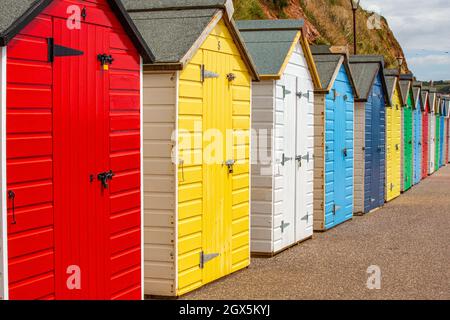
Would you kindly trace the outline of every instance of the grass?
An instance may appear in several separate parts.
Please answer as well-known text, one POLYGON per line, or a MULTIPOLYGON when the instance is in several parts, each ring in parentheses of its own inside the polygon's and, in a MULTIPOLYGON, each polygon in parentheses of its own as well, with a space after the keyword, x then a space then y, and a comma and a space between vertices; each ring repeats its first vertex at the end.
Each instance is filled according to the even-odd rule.
POLYGON ((265 19, 267 18, 265 14, 260 5, 259 0, 234 0, 235 12, 235 16, 233 17, 237 20, 242 20, 261 19, 265 19))

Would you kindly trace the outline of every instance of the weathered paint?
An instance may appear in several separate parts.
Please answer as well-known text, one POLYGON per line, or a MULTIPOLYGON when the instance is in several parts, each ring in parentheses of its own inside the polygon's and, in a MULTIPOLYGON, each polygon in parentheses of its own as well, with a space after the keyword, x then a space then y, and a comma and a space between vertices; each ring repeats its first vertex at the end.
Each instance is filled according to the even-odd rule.
POLYGON ((353 214, 353 200, 354 188, 353 184, 354 152, 354 100, 353 89, 346 71, 345 67, 342 65, 332 89, 326 96, 324 119, 325 124, 324 137, 325 135, 324 158, 324 199, 322 215, 315 217, 315 230, 325 230, 333 227, 352 218, 353 214), (321 216, 325 218, 320 220, 321 216))
POLYGON ((9 212, 8 222, 9 291, 11 299, 141 299, 141 293, 140 156, 140 57, 106 1, 97 1, 79 29, 68 29, 66 23, 69 5, 90 5, 84 1, 71 1, 55 0, 8 44, 7 150, 8 154, 7 190, 15 191, 15 224, 12 212, 12 199, 8 200, 9 212), (83 56, 56 57, 53 63, 48 61, 48 38, 53 38, 56 44, 78 49, 84 52, 83 56), (103 188, 95 175, 111 169, 116 175, 107 188, 103 188), (81 288, 73 291, 67 284, 68 279, 78 267, 81 273, 81 288), (107 70, 103 69, 97 58, 98 53, 113 54, 115 61, 107 70))
POLYGON ((386 154, 386 201, 389 201, 399 196, 401 192, 401 146, 402 142, 401 133, 401 114, 402 112, 400 88, 397 82, 392 97, 392 104, 386 108, 386 141, 387 145, 386 154))
POLYGON ((404 149, 404 153, 403 172, 404 170, 403 181, 404 189, 401 191, 407 191, 412 187, 413 179, 413 104, 413 94, 411 90, 409 90, 407 102, 403 109, 404 119, 403 125, 404 129, 403 130, 404 135, 403 137, 404 149))
MULTIPOLYGON (((413 110, 414 116, 413 114, 414 124, 414 161, 413 180, 413 184, 417 184, 421 181, 422 177, 422 117, 421 104, 421 100, 419 97, 415 104, 415 109, 413 110)), ((420 95, 420 92, 417 94, 420 95)))
POLYGON ((313 123, 314 87, 302 47, 296 39, 293 51, 280 80, 266 80, 259 83, 253 83, 252 98, 252 128, 256 131, 252 138, 252 151, 253 157, 257 163, 252 164, 252 194, 251 251, 256 254, 272 254, 277 253, 313 235, 313 169, 314 165, 313 154, 313 123), (309 159, 302 159, 301 162, 294 160, 297 155, 305 156, 309 154, 309 159), (310 93, 310 97, 297 97, 296 92, 310 93), (283 152, 291 160, 281 165, 283 152), (267 141, 265 133, 269 135, 267 141))

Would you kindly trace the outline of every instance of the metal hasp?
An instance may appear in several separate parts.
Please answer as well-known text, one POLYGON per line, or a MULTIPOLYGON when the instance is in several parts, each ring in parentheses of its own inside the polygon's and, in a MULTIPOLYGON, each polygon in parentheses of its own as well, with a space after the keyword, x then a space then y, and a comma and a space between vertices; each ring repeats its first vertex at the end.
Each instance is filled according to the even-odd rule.
POLYGON ((53 38, 49 38, 47 39, 48 49, 48 62, 53 62, 55 57, 64 57, 77 56, 81 56, 85 53, 84 52, 79 50, 54 44, 54 40, 53 38))
POLYGON ((345 149, 344 147, 343 152, 344 157, 347 157, 348 155, 348 151, 346 147, 345 149))
POLYGON ((281 232, 284 233, 284 231, 289 225, 290 227, 290 223, 285 223, 284 220, 281 222, 281 232))
POLYGON ((228 173, 231 174, 234 172, 234 165, 236 161, 234 160, 227 160, 225 163, 225 164, 228 168, 228 173))
POLYGON ((333 206, 333 214, 336 215, 337 211, 341 209, 341 207, 336 205, 335 203, 333 206))
POLYGON ((293 160, 293 158, 291 157, 286 157, 286 156, 283 152, 282 157, 281 165, 283 166, 289 161, 293 160))
POLYGON ((309 91, 305 93, 304 93, 300 91, 301 92, 299 92, 296 94, 298 98, 305 98, 309 99, 310 97, 310 93, 309 91))
POLYGON ((286 89, 286 86, 282 86, 283 92, 283 99, 285 99, 287 95, 291 94, 292 93, 291 91, 286 89))
POLYGON ((206 70, 204 65, 202 65, 201 68, 201 80, 202 84, 205 80, 206 79, 215 78, 219 78, 220 75, 214 72, 206 70))
POLYGON ((101 181, 102 185, 103 188, 106 189, 109 187, 108 182, 112 180, 115 175, 113 171, 111 169, 109 172, 105 172, 98 174, 98 180, 101 181))
POLYGON ((302 156, 301 155, 297 156, 296 157, 296 161, 298 161, 300 168, 302 165, 302 160, 306 160, 308 164, 310 160, 310 155, 309 151, 306 155, 302 156))
POLYGON ((200 269, 204 269, 205 265, 205 264, 214 259, 218 257, 219 255, 218 253, 210 254, 206 254, 202 251, 200 254, 200 269))

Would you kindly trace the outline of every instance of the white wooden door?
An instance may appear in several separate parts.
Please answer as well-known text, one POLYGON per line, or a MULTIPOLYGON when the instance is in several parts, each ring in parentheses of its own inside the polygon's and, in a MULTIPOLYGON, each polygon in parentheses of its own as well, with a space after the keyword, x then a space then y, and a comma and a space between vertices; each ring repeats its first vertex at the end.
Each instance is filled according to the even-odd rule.
MULTIPOLYGON (((295 216, 296 206, 295 202, 296 194, 296 160, 295 162, 296 151, 296 78, 291 76, 285 76, 280 83, 282 84, 279 90, 283 100, 283 129, 279 138, 284 140, 282 153, 280 158, 281 160, 281 168, 284 182, 282 199, 283 199, 281 210, 282 210, 281 221, 275 221, 275 227, 279 226, 279 230, 281 239, 281 244, 280 248, 275 248, 275 251, 285 248, 295 243, 295 216)), ((275 205, 275 211, 278 209, 275 205)))
POLYGON ((436 121, 434 113, 431 113, 428 119, 429 119, 429 126, 428 126, 430 131, 429 134, 429 160, 428 164, 429 168, 428 173, 430 174, 434 172, 435 164, 434 166, 435 160, 435 136, 436 121))
POLYGON ((297 123, 296 134, 297 139, 296 148, 296 219, 296 242, 300 241, 312 236, 313 232, 313 172, 314 168, 313 159, 314 135, 313 120, 313 85, 306 66, 306 61, 300 61, 299 65, 305 66, 305 69, 298 70, 301 77, 297 77, 296 96, 297 123))

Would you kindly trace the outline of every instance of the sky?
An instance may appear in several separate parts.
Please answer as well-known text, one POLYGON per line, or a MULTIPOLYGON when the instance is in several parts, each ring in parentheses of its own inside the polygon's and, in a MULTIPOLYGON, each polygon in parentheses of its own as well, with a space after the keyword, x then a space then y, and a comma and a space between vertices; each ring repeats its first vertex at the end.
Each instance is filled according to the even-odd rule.
POLYGON ((365 9, 380 13, 386 18, 397 39, 400 43, 405 53, 409 67, 419 80, 423 81, 434 80, 450 80, 450 0, 361 0, 361 6, 365 9))

